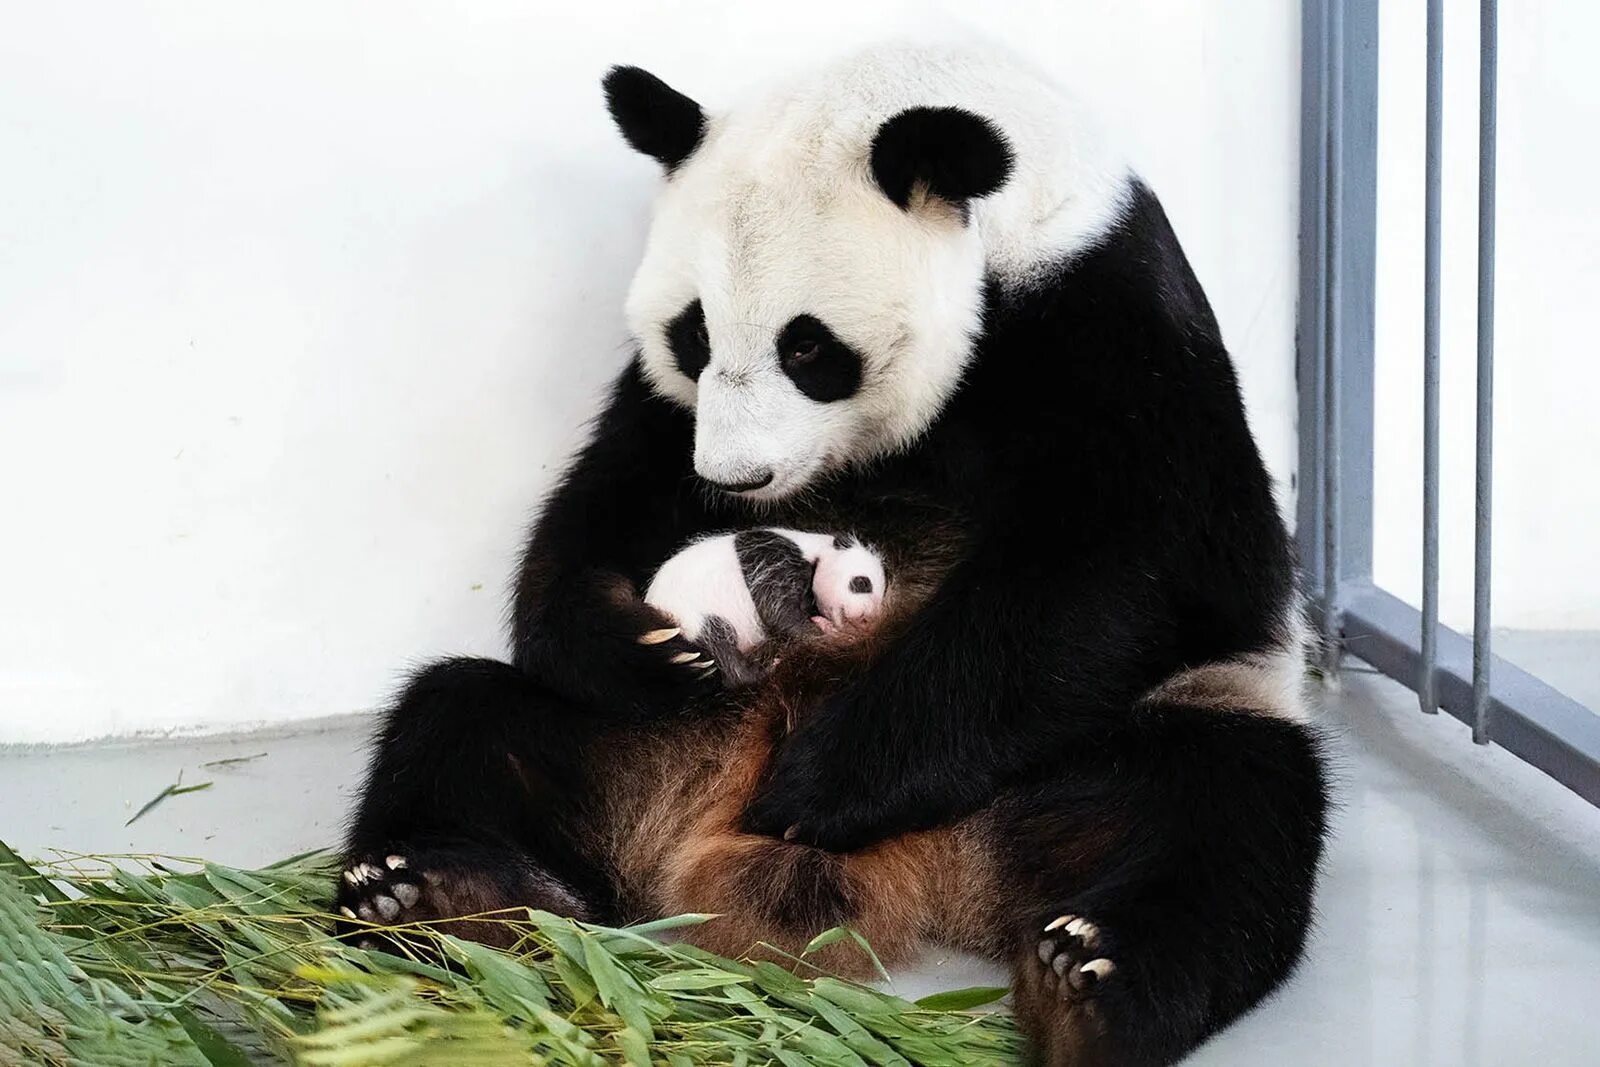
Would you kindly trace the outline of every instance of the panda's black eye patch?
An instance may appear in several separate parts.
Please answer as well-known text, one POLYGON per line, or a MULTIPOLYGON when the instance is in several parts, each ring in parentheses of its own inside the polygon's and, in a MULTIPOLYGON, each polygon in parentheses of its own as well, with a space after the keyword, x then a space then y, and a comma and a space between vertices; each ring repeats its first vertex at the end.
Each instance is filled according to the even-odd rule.
POLYGON ((792 319, 777 336, 776 344, 782 370, 809 399, 824 403, 845 399, 856 393, 861 383, 862 362, 858 353, 835 335, 818 318, 803 314, 792 319))
POLYGON ((850 592, 856 594, 870 594, 873 590, 873 584, 870 578, 864 575, 857 575, 852 578, 848 587, 850 592))
POLYGON ((697 298, 666 326, 667 341, 680 371, 691 380, 697 380, 709 361, 709 340, 703 305, 697 298))

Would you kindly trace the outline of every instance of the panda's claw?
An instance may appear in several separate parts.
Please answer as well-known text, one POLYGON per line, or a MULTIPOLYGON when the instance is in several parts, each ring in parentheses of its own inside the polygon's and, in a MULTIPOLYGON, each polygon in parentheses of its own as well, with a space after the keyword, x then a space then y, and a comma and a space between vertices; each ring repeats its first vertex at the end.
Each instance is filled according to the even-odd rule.
POLYGON ((382 872, 372 864, 363 862, 354 865, 343 872, 343 880, 353 887, 362 885, 378 876, 382 872))
MULTIPOLYGON (((429 887, 434 875, 423 856, 415 865, 412 857, 397 849, 377 851, 364 860, 349 864, 337 886, 334 904, 339 919, 335 923, 335 934, 341 938, 354 939, 358 944, 372 932, 363 926, 398 926, 434 917, 436 913, 429 901, 429 887)), ((381 947, 389 935, 380 933, 378 943, 381 947)))
POLYGON ((645 632, 636 638, 637 643, 644 645, 657 645, 673 639, 681 634, 681 629, 677 627, 666 627, 645 632))
POLYGON ((1093 975, 1096 981, 1103 981, 1116 971, 1115 962, 1108 958, 1100 957, 1082 965, 1081 972, 1087 975, 1093 975))
POLYGON ((693 661, 697 661, 700 657, 700 653, 693 651, 685 651, 676 653, 670 657, 670 662, 677 664, 691 663, 693 661))
POLYGON ((1104 945, 1105 935, 1098 924, 1075 914, 1066 913, 1046 924, 1044 935, 1037 948, 1037 956, 1043 968, 1041 974, 1046 987, 1063 1000, 1078 1001, 1097 996, 1117 970, 1114 947, 1109 953, 1104 945))

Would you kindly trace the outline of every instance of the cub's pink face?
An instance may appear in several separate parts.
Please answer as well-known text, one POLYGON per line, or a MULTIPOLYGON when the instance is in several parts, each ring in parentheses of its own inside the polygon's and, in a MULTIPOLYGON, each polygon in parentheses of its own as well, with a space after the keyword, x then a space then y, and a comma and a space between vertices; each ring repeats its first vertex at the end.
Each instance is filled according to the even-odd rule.
POLYGON ((858 625, 871 621, 880 612, 886 588, 886 577, 881 561, 873 551, 859 544, 847 543, 842 547, 835 546, 823 552, 818 561, 813 578, 813 591, 820 615, 835 627, 858 625))

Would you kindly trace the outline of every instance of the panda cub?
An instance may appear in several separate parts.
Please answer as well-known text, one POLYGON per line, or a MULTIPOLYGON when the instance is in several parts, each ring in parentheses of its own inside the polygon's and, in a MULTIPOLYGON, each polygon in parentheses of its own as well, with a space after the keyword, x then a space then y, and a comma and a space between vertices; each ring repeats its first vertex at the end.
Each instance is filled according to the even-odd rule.
POLYGON ((646 591, 645 602, 672 617, 686 638, 704 648, 730 686, 747 685, 763 677, 775 662, 768 649, 770 639, 833 632, 862 625, 878 615, 887 587, 882 561, 873 550, 850 537, 775 528, 760 528, 696 539, 661 565, 646 591))

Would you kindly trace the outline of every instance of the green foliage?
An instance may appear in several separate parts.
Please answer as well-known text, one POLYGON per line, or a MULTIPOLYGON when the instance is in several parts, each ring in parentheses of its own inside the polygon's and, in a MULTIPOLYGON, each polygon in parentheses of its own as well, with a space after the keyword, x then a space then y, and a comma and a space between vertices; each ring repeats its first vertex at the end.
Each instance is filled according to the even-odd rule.
MULTIPOLYGON (((146 857, 75 857, 42 866, 29 865, 0 843, 0 1064, 234 1067, 241 1064, 287 1062, 316 1067, 441 1064, 666 1065, 973 1065, 1017 1062, 1021 1044, 1009 1015, 966 1013, 1005 992, 987 989, 938 994, 916 1004, 824 974, 805 979, 771 963, 722 959, 688 945, 659 943, 650 935, 711 919, 687 916, 616 930, 529 910, 503 919, 520 939, 512 951, 495 950, 420 927, 391 927, 423 950, 410 957, 368 952, 332 940, 328 894, 335 872, 329 857, 311 853, 256 871, 146 857)), ((814 947, 855 937, 830 931, 814 947)))

